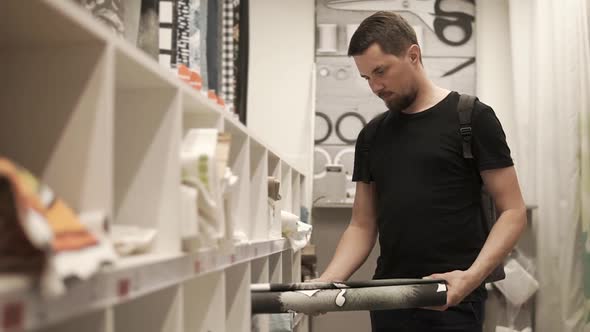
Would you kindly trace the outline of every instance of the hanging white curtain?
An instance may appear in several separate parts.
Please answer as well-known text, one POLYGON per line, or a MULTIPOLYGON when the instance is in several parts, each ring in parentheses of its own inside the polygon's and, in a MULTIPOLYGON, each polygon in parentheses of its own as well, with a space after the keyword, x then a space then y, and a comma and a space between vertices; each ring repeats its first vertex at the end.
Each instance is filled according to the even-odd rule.
POLYGON ((583 244, 581 240, 581 179, 587 176, 589 162, 585 164, 585 170, 581 168, 580 150, 590 139, 588 115, 590 111, 589 94, 590 63, 587 0, 510 0, 511 47, 513 62, 514 108, 518 138, 519 152, 516 162, 526 201, 538 205, 535 224, 537 235, 537 275, 541 286, 536 299, 536 331, 544 332, 569 331, 582 331, 587 318, 583 288, 583 269, 582 262, 583 244))

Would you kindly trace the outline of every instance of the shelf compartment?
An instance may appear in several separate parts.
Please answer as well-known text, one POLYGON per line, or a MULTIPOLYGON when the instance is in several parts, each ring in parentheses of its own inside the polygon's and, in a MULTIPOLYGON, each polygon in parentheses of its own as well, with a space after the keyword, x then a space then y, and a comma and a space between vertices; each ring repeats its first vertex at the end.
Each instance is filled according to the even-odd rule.
POLYGON ((293 251, 291 250, 287 250, 283 252, 282 252, 281 256, 282 262, 282 282, 285 283, 292 283, 294 282, 293 275, 293 251))
POLYGON ((57 48, 41 47, 0 50, 0 73, 3 78, 0 89, 0 153, 26 168, 48 185, 76 211, 102 211, 109 215, 112 209, 111 192, 112 165, 112 103, 110 67, 112 63, 112 56, 105 44, 98 42, 57 48))
POLYGON ((279 253, 276 253, 269 256, 269 282, 272 283, 282 283, 282 279, 283 261, 281 255, 283 254, 279 253))
POLYGON ((233 213, 235 224, 233 224, 234 234, 227 234, 227 237, 248 240, 250 232, 250 194, 250 139, 244 130, 231 121, 225 118, 223 131, 231 135, 231 143, 229 157, 229 165, 234 175, 238 176, 238 182, 234 194, 235 199, 231 200, 230 209, 233 213))
POLYGON ((252 140, 250 142, 250 226, 248 239, 257 241, 269 239, 270 227, 268 199, 268 153, 265 147, 252 140))
POLYGON ((286 162, 282 161, 281 164, 281 188, 282 206, 282 210, 289 212, 292 212, 293 201, 292 184, 292 169, 286 162))
POLYGON ((224 118, 219 112, 215 112, 211 110, 210 106, 201 101, 198 95, 190 94, 186 92, 182 93, 183 115, 183 137, 189 129, 198 128, 215 128, 223 132, 224 124, 224 118))
POLYGON ((180 157, 181 108, 177 89, 144 68, 123 53, 117 53, 115 94, 114 175, 114 223, 153 228, 158 232, 152 249, 156 252, 178 252, 180 248, 179 234, 180 206, 180 157), (131 79, 126 75, 133 75, 144 79, 143 84, 131 79))
POLYGON ((251 312, 251 298, 250 294, 251 274, 250 263, 243 263, 227 268, 226 273, 226 330, 234 332, 249 332, 251 329, 251 322, 250 318, 251 312))
POLYGON ((136 331, 149 332, 183 332, 182 313, 182 291, 181 286, 173 286, 138 298, 114 307, 114 332, 136 331))
MULTIPOLYGON (((256 259, 251 261, 251 283, 269 283, 269 260, 267 256, 262 258, 256 259)), ((252 331, 263 332, 269 332, 269 315, 261 314, 251 315, 252 325, 252 331)))
MULTIPOLYGON (((283 199, 275 202, 274 210, 269 206, 270 229, 270 233, 269 235, 271 239, 277 239, 282 237, 281 230, 281 214, 280 214, 283 204, 283 199)), ((280 159, 276 154, 269 150, 268 155, 268 174, 276 179, 281 182, 281 187, 283 186, 282 182, 281 169, 281 163, 280 159)), ((282 190, 280 187, 279 193, 282 197, 282 190)))
POLYGON ((226 277, 223 271, 218 272, 210 273, 187 281, 183 284, 184 316, 184 327, 183 331, 200 332, 226 332, 225 321, 226 296, 225 291, 226 277))

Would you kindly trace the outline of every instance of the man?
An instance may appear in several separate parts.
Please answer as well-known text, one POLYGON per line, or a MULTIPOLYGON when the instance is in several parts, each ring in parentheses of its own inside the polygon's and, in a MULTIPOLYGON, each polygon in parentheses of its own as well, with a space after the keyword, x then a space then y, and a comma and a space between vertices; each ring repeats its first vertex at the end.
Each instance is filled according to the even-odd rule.
POLYGON ((357 188, 351 221, 341 238, 332 260, 319 281, 342 281, 348 279, 363 263, 373 247, 378 234, 381 251, 374 278, 441 278, 448 282, 447 305, 443 307, 371 312, 372 331, 481 331, 486 294, 483 281, 514 247, 526 224, 526 210, 503 130, 493 110, 477 100, 472 112, 472 145, 474 160, 463 158, 457 108, 459 94, 437 86, 427 78, 421 59, 421 51, 412 27, 397 13, 378 12, 363 21, 351 39, 348 54, 353 57, 361 76, 366 79, 373 92, 384 101, 389 110, 372 120, 360 133, 357 140, 353 178, 357 188), (481 216, 480 190, 483 183, 494 199, 499 216, 487 239, 481 216))

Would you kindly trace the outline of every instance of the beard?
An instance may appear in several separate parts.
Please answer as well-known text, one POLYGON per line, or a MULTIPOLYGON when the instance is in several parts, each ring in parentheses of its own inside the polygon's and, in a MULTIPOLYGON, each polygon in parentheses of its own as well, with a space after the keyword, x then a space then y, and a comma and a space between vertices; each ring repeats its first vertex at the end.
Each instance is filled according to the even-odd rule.
POLYGON ((390 111, 395 112, 400 112, 407 108, 414 103, 417 93, 416 91, 413 91, 404 95, 400 95, 392 93, 386 93, 379 96, 383 101, 390 111))

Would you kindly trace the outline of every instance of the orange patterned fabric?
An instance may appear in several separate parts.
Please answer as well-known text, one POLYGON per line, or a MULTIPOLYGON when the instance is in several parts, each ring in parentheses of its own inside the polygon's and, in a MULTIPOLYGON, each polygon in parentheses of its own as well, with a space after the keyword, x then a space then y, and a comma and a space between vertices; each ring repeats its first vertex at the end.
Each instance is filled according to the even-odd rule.
POLYGON ((51 248, 54 252, 76 250, 95 245, 98 243, 97 238, 88 231, 71 208, 60 198, 54 195, 52 191, 47 187, 39 182, 33 175, 26 170, 15 165, 7 159, 0 158, 0 175, 7 177, 12 184, 20 222, 23 223, 29 222, 26 217, 27 216, 26 209, 32 209, 45 218, 53 234, 53 239, 51 244, 51 248), (41 195, 42 191, 51 198, 49 202, 42 202, 41 195))

